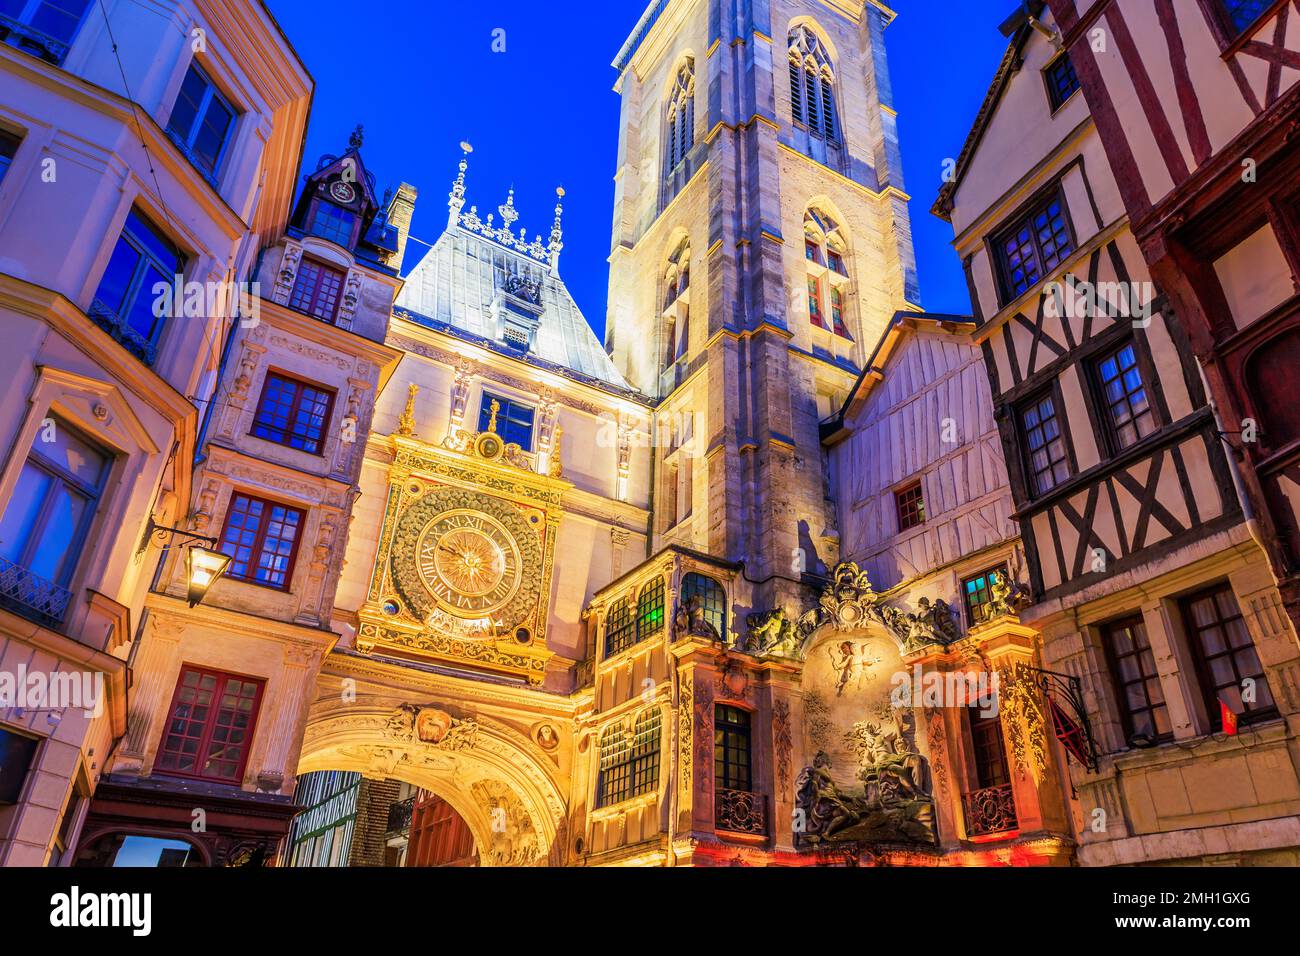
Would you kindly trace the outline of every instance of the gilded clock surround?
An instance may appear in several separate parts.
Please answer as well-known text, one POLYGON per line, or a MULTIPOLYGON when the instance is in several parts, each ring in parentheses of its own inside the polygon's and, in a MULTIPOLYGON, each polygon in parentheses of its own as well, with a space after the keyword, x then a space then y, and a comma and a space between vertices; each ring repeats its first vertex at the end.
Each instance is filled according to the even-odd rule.
MULTIPOLYGON (((532 471, 499 447, 473 439, 439 447, 401 433, 389 437, 392 447, 388 499, 368 602, 359 611, 358 650, 441 660, 541 682, 551 655, 545 644, 554 551, 563 494, 571 483, 532 471)), ((488 431, 472 438, 498 437, 488 431)))

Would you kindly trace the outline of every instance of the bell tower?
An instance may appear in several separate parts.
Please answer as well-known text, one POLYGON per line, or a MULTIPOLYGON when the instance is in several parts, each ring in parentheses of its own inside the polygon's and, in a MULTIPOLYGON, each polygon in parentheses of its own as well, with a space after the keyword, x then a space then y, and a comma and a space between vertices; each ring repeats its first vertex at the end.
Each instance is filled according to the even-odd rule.
POLYGON ((838 557, 838 540, 818 424, 838 410, 895 311, 918 308, 914 260, 883 35, 895 13, 874 0, 653 0, 615 60, 622 103, 606 347, 629 383, 657 398, 653 548, 673 543, 745 564, 745 576, 758 584, 754 603, 772 606, 800 599, 803 573, 825 574, 838 557))

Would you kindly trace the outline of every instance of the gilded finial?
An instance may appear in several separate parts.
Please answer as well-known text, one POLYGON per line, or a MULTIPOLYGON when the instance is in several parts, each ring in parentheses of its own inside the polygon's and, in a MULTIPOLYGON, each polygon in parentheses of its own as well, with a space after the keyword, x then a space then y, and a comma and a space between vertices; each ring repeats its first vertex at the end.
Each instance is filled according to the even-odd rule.
POLYGON ((398 433, 403 436, 413 436, 415 429, 415 399, 419 389, 418 384, 412 383, 408 386, 408 396, 403 414, 399 417, 398 428, 398 433))
POLYGON ((564 475, 561 456, 563 429, 560 425, 556 425, 553 438, 552 446, 549 457, 549 476, 553 478, 560 478, 564 475))
POLYGON ((500 407, 500 402, 496 399, 492 399, 490 406, 490 412, 488 424, 488 431, 495 434, 497 430, 497 417, 500 407))

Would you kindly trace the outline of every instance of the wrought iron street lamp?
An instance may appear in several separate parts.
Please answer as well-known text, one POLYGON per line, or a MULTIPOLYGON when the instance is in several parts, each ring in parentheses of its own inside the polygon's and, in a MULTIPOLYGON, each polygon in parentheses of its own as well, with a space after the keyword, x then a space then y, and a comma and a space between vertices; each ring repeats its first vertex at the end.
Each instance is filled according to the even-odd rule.
POLYGON ((217 538, 201 535, 182 529, 158 525, 151 518, 147 526, 138 551, 143 552, 152 537, 164 550, 189 541, 186 556, 187 582, 187 599, 191 608, 201 602, 211 586, 228 568, 232 557, 216 549, 219 542, 217 538), (167 543, 169 537, 174 539, 167 543))

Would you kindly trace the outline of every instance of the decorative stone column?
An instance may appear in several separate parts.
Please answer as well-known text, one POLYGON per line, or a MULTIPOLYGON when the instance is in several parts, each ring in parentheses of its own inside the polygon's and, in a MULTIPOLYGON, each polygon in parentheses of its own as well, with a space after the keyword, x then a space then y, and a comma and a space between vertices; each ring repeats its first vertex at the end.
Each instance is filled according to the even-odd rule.
POLYGON ((1021 623, 1017 615, 1003 615, 972 631, 991 670, 998 675, 999 716, 1012 784, 1018 827, 1021 833, 1051 832, 1068 834, 1071 830, 1069 815, 1064 801, 1055 733, 1047 701, 1038 683, 1039 672, 1035 659, 1038 636, 1035 630, 1021 623))

